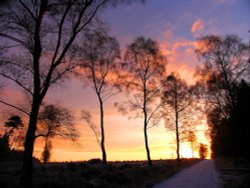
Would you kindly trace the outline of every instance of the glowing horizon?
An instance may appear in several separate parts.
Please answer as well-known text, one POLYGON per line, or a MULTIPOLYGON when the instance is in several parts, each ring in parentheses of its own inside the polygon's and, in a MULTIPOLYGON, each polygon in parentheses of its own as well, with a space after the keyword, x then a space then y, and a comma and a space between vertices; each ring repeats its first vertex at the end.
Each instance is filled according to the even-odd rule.
MULTIPOLYGON (((120 43, 123 53, 129 43, 139 36, 143 36, 157 41, 163 54, 167 56, 168 62, 167 69, 168 73, 175 71, 179 72, 180 76, 191 85, 195 82, 193 75, 196 67, 199 63, 193 50, 198 46, 196 39, 205 35, 212 34, 224 35, 231 34, 238 34, 244 41, 248 41, 249 22, 250 12, 250 3, 246 1, 230 0, 208 0, 200 1, 196 0, 186 1, 177 0, 177 1, 148 0, 144 5, 139 4, 123 5, 105 10, 100 16, 109 24, 110 30, 110 34, 116 37, 120 43)), ((69 161, 88 160, 94 158, 101 158, 101 151, 90 128, 81 121, 79 117, 82 109, 89 110, 93 116, 96 124, 98 127, 99 118, 98 113, 99 109, 95 94, 90 87, 83 88, 84 82, 74 78, 66 83, 63 88, 56 87, 51 89, 46 97, 46 102, 58 102, 64 106, 72 110, 77 119, 77 125, 81 134, 80 141, 81 147, 74 147, 67 141, 58 139, 54 139, 52 146, 52 161, 69 161)), ((124 94, 120 94, 105 103, 105 127, 107 155, 109 161, 120 160, 146 160, 146 156, 142 126, 142 119, 129 119, 125 116, 119 113, 113 104, 124 99, 124 94)), ((168 133, 162 122, 158 127, 154 127, 148 131, 149 141, 149 146, 151 151, 152 159, 156 159, 175 158, 175 151, 173 148, 174 137, 168 133)), ((7 90, 0 96, 7 100, 17 104, 23 95, 13 84, 8 81, 4 82, 7 90)), ((209 139, 205 137, 205 132, 208 128, 204 119, 198 128, 197 134, 199 142, 210 145, 209 139)), ((183 144, 181 151, 181 156, 190 158, 191 152, 189 144, 183 144)), ((43 143, 40 138, 36 143, 34 156, 39 157, 42 150, 43 143)), ((0 108, 1 112, 1 123, 5 122, 9 109, 1 104, 0 108)), ((0 133, 4 131, 4 127, 0 127, 0 133)), ((198 156, 197 150, 194 156, 198 156)))

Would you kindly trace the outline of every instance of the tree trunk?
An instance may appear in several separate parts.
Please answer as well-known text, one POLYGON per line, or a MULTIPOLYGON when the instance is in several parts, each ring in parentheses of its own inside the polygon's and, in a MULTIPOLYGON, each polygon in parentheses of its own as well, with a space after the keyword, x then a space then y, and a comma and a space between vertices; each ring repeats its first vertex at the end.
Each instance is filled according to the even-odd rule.
POLYGON ((178 106, 178 98, 177 87, 177 83, 175 80, 175 91, 174 89, 175 93, 174 100, 175 116, 175 121, 176 137, 176 147, 177 161, 180 161, 180 147, 179 132, 179 123, 178 125, 179 121, 178 106))
POLYGON ((21 187, 26 188, 32 187, 32 178, 33 160, 33 153, 34 147, 35 135, 37 120, 39 109, 39 102, 35 101, 34 101, 32 106, 32 110, 30 116, 29 124, 28 129, 26 134, 26 138, 24 148, 23 164, 22 168, 20 184, 21 187))
POLYGON ((146 80, 147 82, 146 78, 144 78, 143 85, 143 106, 144 122, 144 132, 145 146, 147 157, 149 167, 150 166, 152 166, 152 161, 150 155, 150 150, 148 144, 147 127, 148 123, 147 118, 148 120, 147 107, 147 87, 146 80))
POLYGON ((100 110, 100 119, 101 135, 101 142, 102 158, 103 164, 107 164, 107 158, 105 146, 105 137, 104 122, 104 115, 103 102, 99 96, 100 110))
POLYGON ((178 122, 176 119, 176 143, 177 149, 176 147, 177 160, 180 161, 180 147, 179 132, 178 126, 178 122))
POLYGON ((152 166, 152 161, 150 155, 150 150, 148 144, 147 128, 147 121, 146 123, 147 119, 145 117, 144 119, 144 131, 145 145, 147 155, 148 165, 151 166, 152 166))
POLYGON ((44 164, 48 164, 47 163, 49 159, 49 138, 47 135, 45 138, 45 143, 43 156, 43 160, 44 164))
POLYGON ((48 89, 44 90, 44 94, 42 97, 40 94, 41 85, 40 80, 40 59, 42 50, 40 38, 40 31, 42 20, 47 8, 48 0, 42 0, 40 3, 40 7, 39 14, 35 22, 34 43, 33 62, 33 70, 34 68, 33 78, 34 90, 32 98, 32 107, 29 119, 29 123, 25 141, 24 150, 23 163, 20 182, 20 186, 24 188, 24 187, 27 188, 32 187, 32 181, 33 159, 33 155, 35 136, 38 115, 40 106, 43 99, 48 89))

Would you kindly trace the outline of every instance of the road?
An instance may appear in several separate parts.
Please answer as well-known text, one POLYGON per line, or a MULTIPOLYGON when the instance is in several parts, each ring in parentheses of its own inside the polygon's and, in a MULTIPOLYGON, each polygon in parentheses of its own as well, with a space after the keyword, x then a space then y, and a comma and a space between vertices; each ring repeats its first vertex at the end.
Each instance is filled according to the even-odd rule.
POLYGON ((188 168, 183 170, 179 173, 169 179, 166 180, 154 186, 154 188, 218 188, 220 187, 219 182, 219 177, 217 172, 214 167, 214 161, 212 160, 204 160, 188 168))

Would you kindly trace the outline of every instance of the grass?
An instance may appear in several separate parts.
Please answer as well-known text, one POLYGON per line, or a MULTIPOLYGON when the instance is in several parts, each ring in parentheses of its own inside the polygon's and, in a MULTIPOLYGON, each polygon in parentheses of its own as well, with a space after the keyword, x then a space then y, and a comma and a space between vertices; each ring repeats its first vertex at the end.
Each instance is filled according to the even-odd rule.
MULTIPOLYGON (((150 187, 164 180, 185 168, 199 161, 198 159, 184 159, 179 162, 172 160, 161 160, 153 161, 153 166, 149 167, 148 166, 146 161, 109 162, 107 165, 102 165, 101 160, 92 160, 85 162, 74 162, 52 163, 46 165, 36 164, 34 166, 33 184, 35 188, 40 188, 44 187, 49 188, 55 187, 62 188, 67 187, 78 188, 99 188, 103 187, 112 188, 128 188, 150 187)), ((7 163, 0 163, 0 182, 1 188, 17 187, 20 176, 21 167, 21 163, 13 162, 7 163)))
POLYGON ((249 159, 244 158, 238 159, 240 158, 219 158, 215 160, 215 166, 217 170, 220 173, 220 177, 223 185, 223 188, 250 188, 250 163, 249 159))

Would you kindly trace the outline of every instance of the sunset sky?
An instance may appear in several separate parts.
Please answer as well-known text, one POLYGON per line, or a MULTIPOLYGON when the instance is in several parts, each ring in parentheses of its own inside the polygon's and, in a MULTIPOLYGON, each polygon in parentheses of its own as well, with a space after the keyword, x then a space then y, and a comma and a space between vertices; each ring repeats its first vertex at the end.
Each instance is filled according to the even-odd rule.
MULTIPOLYGON (((109 33, 117 38, 120 43, 122 50, 137 37, 142 36, 156 40, 159 44, 163 53, 168 59, 167 71, 178 71, 182 77, 191 84, 194 83, 193 75, 195 67, 199 64, 194 53, 196 39, 207 34, 216 34, 220 35, 235 34, 242 38, 244 42, 248 42, 249 38, 250 20, 250 0, 245 0, 148 0, 143 4, 119 5, 118 7, 107 9, 99 16, 108 23, 110 29, 109 33)), ((53 141, 53 148, 52 161, 64 161, 87 160, 93 158, 101 158, 101 154, 100 149, 91 130, 80 118, 81 110, 88 110, 92 114, 97 126, 98 126, 99 111, 98 102, 93 90, 88 87, 83 87, 84 83, 78 79, 73 79, 65 84, 64 88, 58 87, 51 89, 46 99, 49 102, 58 102, 72 110, 76 117, 77 125, 81 134, 79 141, 79 145, 73 145, 68 141, 64 141, 57 139, 53 141)), ((125 95, 122 93, 105 102, 105 113, 106 147, 108 160, 142 160, 146 159, 143 132, 143 123, 142 119, 130 119, 118 112, 114 106, 114 102, 125 100, 125 95)), ((149 145, 153 159, 168 158, 175 157, 174 142, 174 136, 167 131, 162 123, 148 130, 149 138, 149 145)), ((203 133, 207 129, 205 120, 204 119, 197 128, 197 135, 201 143, 208 144, 208 140, 203 133)), ((6 100, 19 99, 15 87, 6 87, 10 90, 5 90, 6 100)), ((191 157, 191 151, 188 144, 181 145, 181 156, 187 157, 191 157)), ((41 150, 41 144, 38 140, 34 154, 39 157, 41 150)), ((6 108, 0 104, 2 122, 6 108)))

